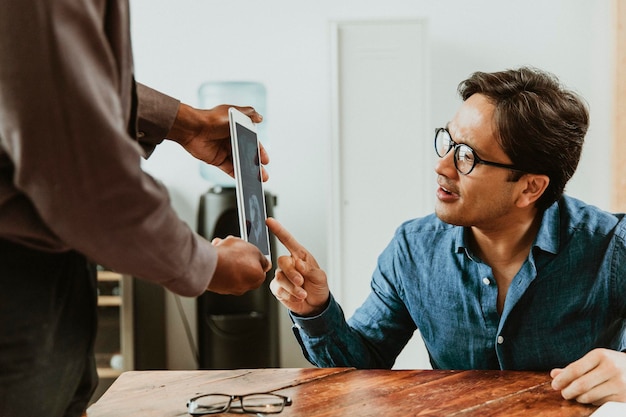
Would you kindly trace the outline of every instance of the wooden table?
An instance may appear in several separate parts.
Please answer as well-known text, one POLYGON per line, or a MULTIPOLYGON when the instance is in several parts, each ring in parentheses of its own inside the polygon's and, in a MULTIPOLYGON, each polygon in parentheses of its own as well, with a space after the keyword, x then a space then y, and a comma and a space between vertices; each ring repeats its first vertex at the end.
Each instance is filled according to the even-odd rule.
POLYGON ((504 371, 363 370, 348 368, 317 368, 289 369, 274 369, 199 371, 136 371, 123 373, 103 396, 88 409, 88 417, 118 417, 125 416, 160 417, 187 416, 186 401, 193 396, 205 393, 245 394, 252 392, 275 392, 290 396, 294 404, 276 416, 287 417, 308 417, 337 416, 352 417, 375 416, 403 417, 410 416, 548 416, 587 417, 597 408, 564 400, 550 386, 550 379, 547 373, 504 371))

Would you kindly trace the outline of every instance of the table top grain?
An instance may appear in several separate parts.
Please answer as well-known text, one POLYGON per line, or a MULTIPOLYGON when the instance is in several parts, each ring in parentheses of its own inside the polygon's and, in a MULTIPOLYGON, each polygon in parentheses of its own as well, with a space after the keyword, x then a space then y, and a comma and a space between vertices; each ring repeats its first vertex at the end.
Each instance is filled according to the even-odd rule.
MULTIPOLYGON (((549 374, 542 372, 504 371, 385 370, 359 370, 351 368, 273 368, 261 369, 182 371, 133 371, 122 374, 102 397, 88 409, 88 417, 118 417, 123 416, 162 417, 187 416, 186 402, 189 398, 206 393, 245 394, 255 392, 273 392, 290 396, 294 403, 276 416, 287 417, 307 417, 418 416, 512 416, 581 417, 591 415, 596 407, 565 400, 551 388, 549 374)), ((241 416, 241 414, 226 413, 220 415, 241 416)))

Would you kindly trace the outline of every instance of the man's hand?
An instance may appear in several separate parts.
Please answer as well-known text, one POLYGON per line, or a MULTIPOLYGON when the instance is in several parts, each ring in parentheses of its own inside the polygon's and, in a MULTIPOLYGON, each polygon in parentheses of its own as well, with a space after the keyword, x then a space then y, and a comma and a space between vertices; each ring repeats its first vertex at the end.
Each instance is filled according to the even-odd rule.
POLYGON ((294 313, 304 316, 310 316, 320 313, 328 301, 330 293, 325 272, 321 270, 315 258, 301 245, 295 239, 279 222, 272 218, 268 218, 266 222, 269 228, 287 249, 292 256, 282 256, 277 259, 278 266, 275 277, 270 284, 270 288, 275 297, 286 307, 294 313))
POLYGON ((271 268, 271 262, 261 253, 257 247, 239 238, 230 236, 224 239, 215 238, 212 242, 213 246, 217 249, 218 259, 217 266, 212 279, 207 290, 222 294, 240 295, 248 291, 259 287, 264 281, 267 273, 271 268))
POLYGON ((591 403, 595 405, 600 405, 608 401, 626 402, 626 353, 605 349, 594 349, 580 359, 561 369, 553 369, 549 375, 553 378, 552 385, 553 389, 561 391, 561 395, 566 399, 574 399, 581 403, 591 403))
MULTIPOLYGON (((251 107, 242 107, 227 105, 220 105, 208 110, 200 110, 181 103, 175 122, 167 136, 177 142, 193 156, 198 159, 217 167, 232 177, 234 176, 234 170, 230 137, 230 131, 228 115, 228 108, 233 107, 250 117, 254 123, 262 122, 262 116, 251 107)), ((269 164, 269 156, 261 144, 260 147, 261 165, 269 164)), ((269 176, 262 165, 262 180, 266 182, 269 176)))

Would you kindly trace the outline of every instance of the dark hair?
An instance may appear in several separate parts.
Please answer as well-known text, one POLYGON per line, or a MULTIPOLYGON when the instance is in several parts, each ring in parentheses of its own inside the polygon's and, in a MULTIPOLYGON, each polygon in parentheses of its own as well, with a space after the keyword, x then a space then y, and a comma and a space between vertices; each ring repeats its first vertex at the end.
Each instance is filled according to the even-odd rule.
MULTIPOLYGON (((474 94, 483 94, 495 105, 494 120, 497 131, 499 144, 515 165, 526 172, 547 175, 550 179, 549 186, 536 204, 537 208, 543 211, 562 196, 565 186, 577 168, 589 122, 589 115, 586 105, 578 95, 562 86, 554 75, 534 68, 524 67, 517 69, 491 73, 476 72, 459 84, 458 91, 464 101, 474 94)), ((517 180, 523 175, 515 171, 513 181, 517 180)))

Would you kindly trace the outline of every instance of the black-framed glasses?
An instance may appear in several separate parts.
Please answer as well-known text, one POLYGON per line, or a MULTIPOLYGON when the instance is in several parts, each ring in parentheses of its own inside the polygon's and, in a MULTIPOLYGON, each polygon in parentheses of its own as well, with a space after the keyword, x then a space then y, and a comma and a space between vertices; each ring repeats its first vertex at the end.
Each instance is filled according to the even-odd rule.
POLYGON ((188 414, 195 416, 224 413, 230 411, 236 413, 243 413, 274 414, 282 412, 285 406, 290 406, 292 402, 291 398, 283 395, 271 393, 254 393, 243 395, 235 395, 213 393, 200 395, 190 399, 187 403, 188 414))
POLYGON ((481 164, 518 171, 525 172, 513 164, 506 164, 488 161, 481 159, 471 147, 465 144, 457 144, 452 138, 448 130, 444 127, 436 129, 434 143, 436 154, 441 158, 445 157, 451 150, 454 150, 454 165, 458 172, 464 175, 470 174, 477 164, 481 164))

